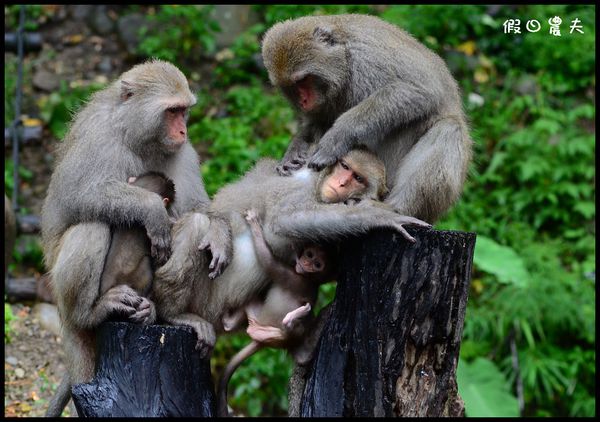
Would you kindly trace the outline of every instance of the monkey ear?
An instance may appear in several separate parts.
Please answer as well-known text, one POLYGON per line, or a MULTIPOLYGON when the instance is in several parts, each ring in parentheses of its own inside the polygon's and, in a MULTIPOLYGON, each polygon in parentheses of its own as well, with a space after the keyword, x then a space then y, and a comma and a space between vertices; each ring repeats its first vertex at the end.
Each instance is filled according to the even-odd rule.
POLYGON ((133 89, 133 84, 128 81, 122 79, 121 84, 121 90, 120 97, 123 102, 130 98, 134 94, 133 89))
POLYGON ((313 32, 313 37, 318 41, 331 46, 335 44, 336 40, 332 29, 328 27, 316 27, 313 32))

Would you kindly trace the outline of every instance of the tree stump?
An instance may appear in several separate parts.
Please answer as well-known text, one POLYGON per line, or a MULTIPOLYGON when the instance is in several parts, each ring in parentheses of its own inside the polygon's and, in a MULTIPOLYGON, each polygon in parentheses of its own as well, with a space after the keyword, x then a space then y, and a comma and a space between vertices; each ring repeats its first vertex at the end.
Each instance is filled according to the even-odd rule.
POLYGON ((215 397, 213 381, 211 376, 209 359, 201 359, 195 348, 196 336, 191 328, 156 325, 145 326, 121 322, 106 322, 101 325, 97 333, 97 356, 96 375, 91 383, 73 385, 72 390, 73 400, 79 416, 94 417, 159 417, 182 416, 203 417, 215 415, 215 397))
POLYGON ((376 230, 363 237, 349 240, 343 244, 336 296, 321 325, 322 329, 313 360, 305 366, 297 366, 290 382, 290 416, 318 417, 323 416, 366 417, 373 416, 464 416, 464 405, 457 392, 456 372, 471 273, 475 234, 462 232, 408 229, 417 241, 413 245, 391 230, 376 230))

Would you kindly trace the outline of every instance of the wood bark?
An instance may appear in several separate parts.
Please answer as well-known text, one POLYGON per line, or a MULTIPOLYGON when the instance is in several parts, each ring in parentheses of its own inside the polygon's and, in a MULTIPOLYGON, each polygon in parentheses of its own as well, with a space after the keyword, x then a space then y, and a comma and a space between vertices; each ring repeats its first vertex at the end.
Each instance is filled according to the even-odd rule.
POLYGON ((195 350, 196 336, 191 327, 178 327, 158 325, 145 326, 121 322, 106 322, 101 325, 97 333, 97 357, 96 375, 91 383, 73 385, 72 390, 73 400, 79 416, 94 417, 163 417, 180 416, 203 417, 215 415, 215 398, 214 387, 210 369, 209 359, 200 359, 199 353, 195 350))
POLYGON ((290 384, 290 416, 316 417, 321 416, 367 417, 372 416, 464 416, 464 405, 457 392, 456 372, 471 273, 475 234, 465 232, 408 229, 417 241, 413 245, 398 234, 388 230, 376 230, 361 238, 349 239, 342 247, 341 262, 335 299, 321 318, 316 333, 319 338, 313 360, 304 366, 296 366, 290 384))

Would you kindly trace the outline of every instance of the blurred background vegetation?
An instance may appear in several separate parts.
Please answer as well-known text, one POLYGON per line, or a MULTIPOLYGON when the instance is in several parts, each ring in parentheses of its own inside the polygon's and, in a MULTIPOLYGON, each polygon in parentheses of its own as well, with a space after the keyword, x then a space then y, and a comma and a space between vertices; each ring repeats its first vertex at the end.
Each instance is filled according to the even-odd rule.
MULTIPOLYGON (((202 173, 210 196, 222 185, 235 180, 263 156, 281 158, 296 127, 295 116, 286 101, 270 85, 260 58, 260 38, 275 22, 306 15, 356 12, 374 14, 403 28, 444 58, 460 84, 475 143, 474 158, 461 200, 435 228, 477 232, 475 257, 458 372, 459 389, 466 405, 467 416, 595 416, 595 6, 557 5, 490 6, 402 5, 377 6, 345 5, 252 5, 253 21, 224 48, 216 39, 230 30, 215 20, 213 6, 184 6, 126 6, 120 14, 144 14, 146 24, 140 27, 140 40, 133 51, 137 61, 149 56, 174 61, 189 77, 199 99, 190 116, 189 134, 202 159, 202 173), (521 19, 521 34, 504 34, 503 24, 506 19, 521 19), (549 34, 548 18, 562 17, 561 37, 549 34), (535 34, 524 28, 529 19, 537 19, 543 28, 535 34), (573 19, 579 19, 584 33, 568 31, 573 19)), ((240 413, 253 416, 287 414, 287 381, 291 372, 291 359, 280 350, 262 350, 235 372, 230 387, 230 404, 240 413)), ((64 84, 37 104, 40 119, 55 139, 63 137, 71 114, 90 93, 106 84, 98 81, 80 86, 64 84)), ((249 341, 243 334, 220 338, 213 357, 214 371, 220 371, 230 357, 249 341)), ((5 60, 5 128, 12 120, 16 62, 5 60)), ((34 243, 25 255, 14 252, 17 265, 25 260, 41 268, 39 247, 34 243)), ((39 6, 27 6, 33 30, 50 11, 39 6)), ((12 160, 5 155, 5 189, 10 193, 12 182, 12 160)), ((323 287, 322 302, 327 304, 334 296, 335 285, 323 287)), ((16 26, 16 7, 11 5, 6 22, 16 26)), ((29 168, 21 168, 20 175, 27 183, 29 168)))

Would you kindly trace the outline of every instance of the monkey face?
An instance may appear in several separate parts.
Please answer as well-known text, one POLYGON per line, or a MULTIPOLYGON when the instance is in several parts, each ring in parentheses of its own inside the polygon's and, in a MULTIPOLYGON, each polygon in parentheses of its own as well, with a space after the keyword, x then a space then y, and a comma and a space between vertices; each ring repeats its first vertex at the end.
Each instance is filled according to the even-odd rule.
POLYGON ((164 122, 165 134, 163 138, 163 144, 170 150, 178 150, 187 140, 187 128, 188 106, 174 106, 166 109, 164 113, 164 122))
POLYGON ((350 198, 355 198, 362 197, 369 185, 367 179, 358 168, 353 168, 350 163, 343 159, 337 162, 329 175, 323 181, 320 192, 322 202, 331 203, 343 202, 350 198))
POLYGON ((326 256, 323 249, 315 245, 304 248, 301 255, 297 257, 296 262, 295 270, 298 274, 317 273, 321 273, 325 271, 326 256))

